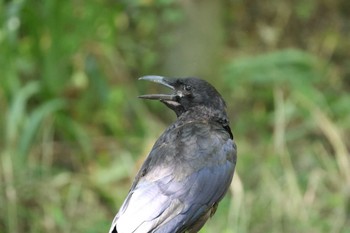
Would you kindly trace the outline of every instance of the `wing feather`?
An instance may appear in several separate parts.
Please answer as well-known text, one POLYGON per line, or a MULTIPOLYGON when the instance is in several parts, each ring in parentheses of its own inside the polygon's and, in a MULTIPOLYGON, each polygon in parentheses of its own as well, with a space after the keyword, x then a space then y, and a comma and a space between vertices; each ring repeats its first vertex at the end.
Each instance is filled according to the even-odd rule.
POLYGON ((236 149, 234 143, 229 137, 225 137, 220 133, 212 132, 208 125, 197 124, 191 127, 176 128, 177 132, 168 133, 166 139, 161 137, 155 145, 135 181, 130 192, 113 222, 110 232, 116 227, 118 233, 143 233, 148 232, 165 233, 184 232, 223 198, 231 182, 235 166, 236 149), (176 136, 184 139, 179 146, 172 143, 176 136))

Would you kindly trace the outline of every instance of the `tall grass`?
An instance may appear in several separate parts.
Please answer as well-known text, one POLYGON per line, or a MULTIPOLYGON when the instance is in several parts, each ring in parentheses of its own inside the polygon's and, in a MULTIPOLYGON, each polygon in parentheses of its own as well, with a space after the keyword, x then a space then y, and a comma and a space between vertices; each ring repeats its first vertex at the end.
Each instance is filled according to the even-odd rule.
MULTIPOLYGON (((347 232, 350 226, 348 221, 349 153, 346 138, 347 132, 339 126, 346 121, 350 108, 346 105, 341 114, 332 111, 332 104, 338 105, 337 99, 328 99, 327 69, 314 56, 295 50, 287 50, 251 58, 235 59, 223 73, 229 91, 224 94, 228 102, 232 124, 239 149, 237 172, 233 181, 230 195, 223 200, 217 213, 201 232, 347 232)), ((146 154, 164 126, 153 120, 153 116, 144 108, 143 119, 149 122, 142 127, 159 127, 146 135, 150 137, 144 145, 137 136, 133 140, 146 149, 133 152, 121 145, 113 138, 95 138, 90 132, 91 140, 86 139, 88 131, 81 129, 72 119, 62 116, 62 110, 68 107, 63 99, 52 99, 32 106, 32 101, 39 95, 41 87, 38 82, 29 82, 12 95, 5 107, 3 140, 1 152, 1 197, 1 227, 4 232, 26 231, 31 232, 98 232, 102 229, 107 229, 114 212, 125 196, 133 176, 142 160, 136 161, 131 153, 146 154), (62 126, 68 127, 68 135, 75 135, 71 142, 57 138, 62 126), (85 154, 80 160, 78 154, 85 154)), ((112 123, 124 120, 113 116, 115 106, 121 106, 124 93, 116 90, 109 93, 107 100, 114 103, 102 112, 104 124, 113 126, 111 133, 123 135, 123 127, 112 123)), ((340 99, 347 93, 338 91, 340 99)), ((135 110, 142 109, 139 102, 135 110)))
MULTIPOLYGON (((163 68, 164 51, 172 41, 167 31, 183 18, 179 1, 60 1, 52 0, 41 2, 16 0, 12 1, 0 1, 0 169, 0 233, 31 232, 106 232, 116 211, 126 196, 134 175, 155 141, 174 116, 160 104, 139 101, 136 96, 154 86, 136 82, 136 78, 141 75, 159 73, 163 68)), ((238 161, 235 176, 229 193, 220 204, 217 212, 201 232, 245 233, 276 232, 318 232, 347 233, 350 228, 350 164, 349 159, 350 105, 347 58, 348 42, 347 31, 340 26, 346 23, 347 1, 279 2, 275 9, 254 1, 220 1, 225 17, 222 22, 227 41, 222 45, 227 61, 212 61, 216 64, 222 63, 223 72, 214 77, 205 77, 216 86, 226 99, 232 128, 238 145, 238 161), (304 49, 280 49, 291 45, 304 49)))
MULTIPOLYGON (((240 211, 235 213, 235 217, 240 219, 244 226, 234 227, 226 232, 347 232, 350 228, 348 219, 349 187, 349 151, 347 147, 346 133, 337 125, 346 119, 348 115, 331 115, 327 93, 329 85, 322 62, 311 56, 294 50, 288 50, 260 56, 233 61, 226 71, 227 82, 232 89, 231 97, 246 104, 236 103, 237 107, 233 106, 231 114, 238 116, 233 123, 239 147, 238 174, 243 181, 233 183, 233 190, 243 190, 232 196, 235 203, 235 195, 238 196, 240 211), (239 99, 243 93, 247 99, 239 99), (246 141, 248 137, 255 139, 246 141)), ((339 96, 348 94, 340 91, 339 96)), ((343 110, 349 112, 349 107, 343 110)))
MULTIPOLYGON (((4 228, 11 232, 19 232, 21 223, 19 219, 23 209, 21 205, 24 200, 23 191, 28 192, 28 190, 23 190, 23 185, 26 186, 35 176, 34 172, 30 166, 34 162, 39 169, 44 164, 40 164, 48 159, 46 157, 40 158, 30 158, 30 152, 33 148, 35 140, 44 123, 54 112, 63 107, 63 102, 59 100, 52 100, 45 103, 32 110, 28 110, 28 103, 30 98, 39 91, 39 84, 36 82, 32 82, 15 92, 12 100, 7 107, 10 109, 5 109, 6 114, 4 119, 4 141, 1 152, 1 179, 3 182, 3 194, 1 202, 4 203, 2 214, 4 219, 8 219, 4 223, 4 228), (36 161, 31 161, 33 159, 36 161)), ((26 188, 32 189, 28 185, 26 188)))

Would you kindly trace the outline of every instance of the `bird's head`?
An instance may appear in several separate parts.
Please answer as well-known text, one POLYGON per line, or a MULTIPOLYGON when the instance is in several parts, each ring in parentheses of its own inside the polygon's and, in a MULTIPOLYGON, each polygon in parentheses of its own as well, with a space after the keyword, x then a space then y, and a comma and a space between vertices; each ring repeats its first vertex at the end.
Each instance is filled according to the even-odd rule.
POLYGON ((165 104, 171 109, 179 116, 183 113, 192 109, 199 106, 207 107, 207 108, 224 112, 226 107, 223 99, 221 96, 213 86, 207 82, 201 79, 197 78, 169 78, 158 76, 145 76, 140 78, 140 80, 146 80, 154 82, 159 83, 173 90, 172 94, 151 94, 138 96, 141 98, 155 100, 159 100, 165 104))

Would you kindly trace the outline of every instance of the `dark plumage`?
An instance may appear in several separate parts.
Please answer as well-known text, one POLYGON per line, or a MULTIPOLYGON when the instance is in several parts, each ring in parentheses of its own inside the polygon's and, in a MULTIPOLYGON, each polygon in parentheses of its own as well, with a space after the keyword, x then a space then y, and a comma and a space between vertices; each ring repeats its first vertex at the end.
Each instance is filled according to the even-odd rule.
POLYGON ((215 88, 205 81, 197 78, 171 79, 158 76, 146 76, 139 79, 156 82, 173 89, 173 94, 155 94, 139 96, 140 98, 160 100, 177 114, 177 120, 169 126, 156 142, 137 175, 127 197, 113 221, 110 232, 127 233, 182 233, 187 232, 194 233, 199 231, 210 216, 214 214, 218 204, 227 191, 232 179, 236 162, 236 148, 225 109, 225 102, 215 88))

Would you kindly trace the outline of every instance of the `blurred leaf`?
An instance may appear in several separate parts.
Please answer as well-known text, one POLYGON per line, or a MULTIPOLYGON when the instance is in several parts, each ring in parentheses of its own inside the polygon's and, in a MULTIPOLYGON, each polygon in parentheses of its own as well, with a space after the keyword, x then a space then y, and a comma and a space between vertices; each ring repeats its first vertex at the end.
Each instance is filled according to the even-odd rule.
POLYGON ((11 104, 9 112, 7 113, 6 126, 7 126, 6 133, 7 133, 6 137, 9 142, 10 143, 14 141, 17 136, 18 138, 19 131, 19 127, 25 115, 25 111, 27 104, 28 99, 33 95, 39 91, 39 83, 37 82, 30 82, 17 92, 11 104))
POLYGON ((38 131, 40 126, 47 117, 51 115, 56 111, 64 107, 64 101, 57 99, 55 100, 51 100, 46 102, 42 105, 35 109, 27 118, 25 123, 23 127, 23 131, 19 140, 18 147, 18 152, 21 157, 21 160, 25 163, 26 159, 25 155, 28 155, 29 149, 38 131))
POLYGON ((87 132, 87 129, 83 127, 80 123, 75 121, 74 119, 67 116, 63 114, 58 114, 60 115, 56 115, 56 120, 57 130, 62 136, 64 138, 68 141, 77 141, 80 146, 80 148, 84 153, 85 155, 89 155, 91 154, 92 144, 91 146, 91 141, 87 132))
POLYGON ((296 12, 299 18, 304 19, 302 20, 306 20, 308 19, 312 16, 316 9, 317 5, 314 0, 310 0, 306 1, 297 1, 296 5, 295 3, 296 12))
POLYGON ((233 60, 227 67, 225 71, 225 81, 234 88, 238 88, 240 82, 254 82, 254 84, 287 84, 304 85, 308 85, 318 78, 320 77, 315 68, 317 63, 315 58, 310 54, 297 50, 290 49, 286 50, 278 51, 267 54, 233 60))

